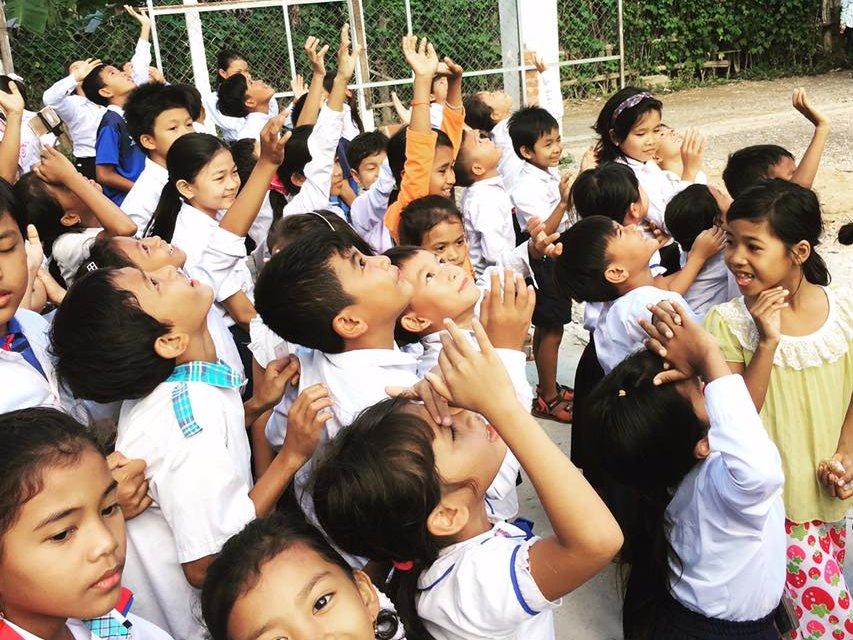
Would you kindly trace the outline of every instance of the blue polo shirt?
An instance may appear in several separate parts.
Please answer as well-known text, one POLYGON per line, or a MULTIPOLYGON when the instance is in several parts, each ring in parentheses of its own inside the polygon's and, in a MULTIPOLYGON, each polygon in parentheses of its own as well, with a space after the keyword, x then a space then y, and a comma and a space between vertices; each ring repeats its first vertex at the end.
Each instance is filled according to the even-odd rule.
MULTIPOLYGON (((119 175, 132 181, 136 180, 144 168, 145 154, 129 134, 122 110, 114 105, 110 105, 104 114, 98 128, 95 146, 96 154, 96 165, 112 165, 119 175)), ((103 186, 103 193, 117 205, 121 205, 127 193, 107 186, 103 186)))

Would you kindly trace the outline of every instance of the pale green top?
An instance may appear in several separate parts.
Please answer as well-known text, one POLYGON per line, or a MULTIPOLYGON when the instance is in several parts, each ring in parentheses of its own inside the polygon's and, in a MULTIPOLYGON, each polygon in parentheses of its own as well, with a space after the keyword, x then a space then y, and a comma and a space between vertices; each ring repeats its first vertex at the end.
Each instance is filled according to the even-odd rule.
MULTIPOLYGON (((834 455, 853 388, 853 300, 848 290, 824 288, 829 301, 829 315, 823 326, 814 333, 804 336, 782 336, 776 352, 767 393, 760 415, 768 433, 779 449, 785 475, 784 499, 787 518, 797 523, 815 520, 834 522, 841 520, 850 506, 850 501, 841 501, 828 495, 817 479, 816 470, 819 462, 834 455)), ((704 321, 705 327, 716 337, 727 361, 748 364, 758 343, 758 331, 741 297, 711 308, 704 321)))

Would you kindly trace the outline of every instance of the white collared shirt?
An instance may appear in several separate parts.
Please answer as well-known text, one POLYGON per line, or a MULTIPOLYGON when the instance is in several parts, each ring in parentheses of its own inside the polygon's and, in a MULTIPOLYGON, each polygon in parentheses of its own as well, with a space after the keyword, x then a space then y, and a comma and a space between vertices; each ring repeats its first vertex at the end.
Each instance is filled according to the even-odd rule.
MULTIPOLYGON (((726 302, 740 296, 741 294, 733 275, 724 263, 724 252, 719 252, 708 259, 684 295, 685 299, 699 319, 703 319, 712 306, 726 302)), ((687 258, 687 253, 680 249, 680 263, 683 268, 687 258)))
POLYGON ((120 207, 134 222, 137 226, 137 236, 142 237, 159 203, 162 192, 168 181, 168 170, 146 156, 144 168, 132 187, 125 197, 120 207))
POLYGON ((530 573, 529 550, 540 538, 534 536, 528 540, 524 531, 508 523, 498 523, 489 531, 470 539, 443 548, 435 562, 419 576, 416 600, 417 613, 435 640, 550 640, 555 637, 553 611, 562 601, 547 601, 530 573))
POLYGON ((390 195, 396 185, 387 157, 380 166, 378 178, 367 191, 362 191, 355 199, 352 204, 350 210, 352 225, 361 238, 371 246, 375 253, 380 254, 394 246, 390 233, 384 222, 384 217, 387 210, 390 195))
MULTIPOLYGON (((202 99, 203 101, 206 114, 211 117, 212 121, 221 132, 223 139, 229 142, 239 140, 239 135, 246 121, 246 117, 239 117, 227 116, 221 113, 218 108, 218 96, 215 90, 202 99)), ((273 98, 269 104, 269 117, 273 117, 279 114, 279 107, 277 99, 273 98)))
POLYGON ((627 165, 633 170, 639 183, 647 194, 649 202, 647 218, 660 228, 666 231, 665 216, 665 210, 668 203, 674 196, 692 183, 681 180, 676 181, 671 179, 672 172, 666 172, 660 168, 658 164, 652 160, 642 163, 627 156, 618 156, 616 161, 627 165))
MULTIPOLYGON (((520 227, 524 230, 531 217, 538 216, 543 222, 551 216, 561 199, 559 188, 560 180, 560 174, 554 166, 545 171, 528 162, 523 162, 523 166, 514 183, 510 195, 520 227)), ((564 214, 563 218, 557 229, 560 233, 568 227, 568 217, 564 214)))
POLYGON ((73 144, 73 155, 78 158, 93 158, 95 154, 95 143, 97 130, 106 108, 92 102, 85 97, 76 93, 77 83, 73 76, 69 75, 57 82, 46 90, 43 95, 43 103, 54 108, 68 128, 69 135, 73 144))
POLYGON ((183 573, 182 564, 218 553, 225 542, 255 518, 255 509, 249 495, 252 485, 249 444, 244 423, 244 412, 239 390, 221 388, 202 382, 166 382, 160 384, 145 398, 123 403, 115 447, 129 457, 145 459, 149 493, 155 503, 127 524, 127 556, 123 581, 138 597, 138 612, 182 640, 201 640, 206 637, 206 631, 199 619, 199 590, 191 586, 183 573), (173 396, 180 385, 186 385, 193 419, 202 430, 186 437, 175 413, 173 396))
POLYGON ((502 256, 515 250, 515 234, 512 218, 514 209, 512 201, 504 188, 502 178, 498 176, 475 182, 465 190, 460 203, 468 243, 470 260, 478 279, 488 267, 496 265, 501 261, 502 256))
POLYGON ((67 286, 71 286, 80 267, 89 257, 92 245, 103 230, 101 227, 93 227, 62 234, 54 241, 51 251, 51 257, 56 263, 67 286))
MULTIPOLYGON (((133 640, 172 640, 171 636, 154 624, 132 613, 128 613, 127 619, 131 624, 131 633, 129 637, 133 640)), ((99 640, 99 636, 95 635, 82 620, 70 618, 65 623, 74 640, 99 640)), ((3 623, 20 636, 22 640, 44 640, 21 628, 7 619, 3 619, 3 623)))
POLYGON ((243 125, 237 134, 237 140, 246 139, 250 139, 259 140, 261 131, 268 121, 273 117, 270 113, 256 112, 251 112, 244 119, 243 125))
POLYGON ((646 306, 650 304, 656 304, 662 300, 670 300, 676 302, 692 314, 690 307, 681 295, 675 292, 647 285, 635 288, 605 306, 601 313, 594 331, 595 350, 600 364, 606 375, 630 355, 644 347, 644 341, 649 337, 639 324, 638 318, 652 319, 651 313, 646 306))
POLYGON ((786 556, 785 512, 782 497, 784 476, 778 451, 766 432, 741 375, 728 375, 706 384, 704 393, 710 424, 708 435, 711 454, 706 460, 696 465, 681 482, 666 511, 667 538, 681 563, 670 562, 670 585, 674 597, 687 608, 708 617, 731 621, 756 620, 770 614, 779 603, 785 582, 786 556))

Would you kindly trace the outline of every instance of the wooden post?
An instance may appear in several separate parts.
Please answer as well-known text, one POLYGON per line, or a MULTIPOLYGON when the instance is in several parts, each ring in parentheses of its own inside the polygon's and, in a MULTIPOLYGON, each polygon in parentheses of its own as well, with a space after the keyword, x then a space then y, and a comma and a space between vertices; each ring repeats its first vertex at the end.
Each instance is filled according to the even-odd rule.
POLYGON ((14 69, 12 54, 8 33, 4 7, 2 2, 0 2, 0 62, 2 65, 2 70, 4 74, 13 73, 14 69))

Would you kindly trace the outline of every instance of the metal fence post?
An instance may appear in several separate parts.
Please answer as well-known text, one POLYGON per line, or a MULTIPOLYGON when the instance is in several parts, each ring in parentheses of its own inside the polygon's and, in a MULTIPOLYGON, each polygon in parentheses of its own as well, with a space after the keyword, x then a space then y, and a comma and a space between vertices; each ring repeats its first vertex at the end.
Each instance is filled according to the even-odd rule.
POLYGON ((623 16, 623 0, 617 0, 618 31, 619 47, 619 64, 620 84, 620 88, 625 88, 625 71, 624 48, 623 16))

